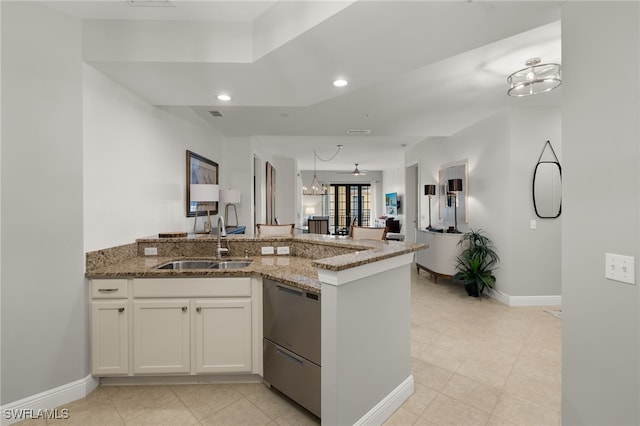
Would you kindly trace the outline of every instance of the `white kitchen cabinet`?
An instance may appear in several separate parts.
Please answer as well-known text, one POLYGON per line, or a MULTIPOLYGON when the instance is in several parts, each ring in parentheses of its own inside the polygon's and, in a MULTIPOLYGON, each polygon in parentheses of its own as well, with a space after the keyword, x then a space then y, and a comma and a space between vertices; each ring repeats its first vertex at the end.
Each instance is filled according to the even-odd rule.
POLYGON ((128 337, 129 317, 128 300, 95 301, 91 302, 91 355, 92 375, 96 376, 119 375, 126 375, 129 371, 129 352, 128 337))
POLYGON ((249 277, 227 277, 205 278, 170 277, 172 278, 96 279, 91 282, 91 367, 93 376, 172 375, 221 374, 245 373, 262 374, 262 280, 249 277))
POLYGON ((133 348, 134 374, 163 374, 190 373, 191 368, 190 359, 190 301, 186 299, 169 299, 153 300, 133 300, 133 323, 134 327, 133 336, 133 348))
POLYGON ((127 279, 104 279, 102 280, 94 280, 90 283, 91 287, 90 319, 91 341, 91 375, 98 376, 125 375, 129 373, 129 329, 130 307, 128 297, 127 279))
POLYGON ((194 300, 195 322, 195 341, 193 346, 195 353, 196 373, 211 373, 252 372, 252 310, 251 299, 245 298, 223 298, 212 300, 194 300))

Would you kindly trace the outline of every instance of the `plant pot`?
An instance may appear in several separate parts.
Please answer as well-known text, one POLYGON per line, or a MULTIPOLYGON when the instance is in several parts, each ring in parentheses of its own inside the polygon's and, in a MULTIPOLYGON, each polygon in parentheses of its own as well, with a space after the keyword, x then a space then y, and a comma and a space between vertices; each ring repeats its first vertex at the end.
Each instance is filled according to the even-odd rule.
POLYGON ((471 283, 473 284, 465 284, 465 288, 469 296, 478 297, 480 296, 477 284, 475 283, 471 283))

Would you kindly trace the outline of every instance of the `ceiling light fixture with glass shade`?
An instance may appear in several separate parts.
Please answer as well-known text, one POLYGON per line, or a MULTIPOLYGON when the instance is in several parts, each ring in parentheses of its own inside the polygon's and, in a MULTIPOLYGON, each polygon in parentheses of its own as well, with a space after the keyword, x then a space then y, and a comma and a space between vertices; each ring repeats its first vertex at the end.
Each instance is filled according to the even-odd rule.
POLYGON ((328 186, 324 183, 320 182, 317 177, 316 163, 316 159, 321 161, 328 162, 334 159, 344 146, 342 145, 337 145, 337 150, 330 158, 326 159, 319 157, 316 151, 313 151, 314 157, 314 171, 313 176, 310 187, 303 186, 303 195, 309 195, 318 196, 325 195, 328 190, 328 186))
POLYGON ((541 64, 541 58, 531 58, 525 62, 527 67, 517 71, 510 75, 507 79, 510 86, 507 92, 509 96, 518 97, 528 96, 548 92, 555 89, 561 85, 561 66, 555 63, 541 64))

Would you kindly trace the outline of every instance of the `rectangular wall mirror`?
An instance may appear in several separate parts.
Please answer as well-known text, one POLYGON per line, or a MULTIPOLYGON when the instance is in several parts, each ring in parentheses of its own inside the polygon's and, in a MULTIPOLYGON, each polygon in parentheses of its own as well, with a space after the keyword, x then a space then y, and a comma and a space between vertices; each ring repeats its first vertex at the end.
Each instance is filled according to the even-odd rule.
POLYGON ((448 181, 452 179, 462 179, 462 190, 457 193, 457 223, 468 223, 468 168, 467 161, 461 161, 443 166, 439 172, 438 198, 439 206, 439 218, 444 218, 445 224, 445 229, 454 225, 454 219, 455 213, 453 204, 456 199, 448 190, 448 181))

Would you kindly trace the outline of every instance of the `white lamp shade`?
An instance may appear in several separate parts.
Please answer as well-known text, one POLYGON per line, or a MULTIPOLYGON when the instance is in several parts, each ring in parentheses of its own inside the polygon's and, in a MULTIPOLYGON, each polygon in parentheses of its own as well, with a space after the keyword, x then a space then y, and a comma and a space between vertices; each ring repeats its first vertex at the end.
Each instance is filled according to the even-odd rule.
POLYGON ((305 210, 305 214, 310 215, 316 214, 315 213, 315 208, 313 207, 306 207, 305 210))
POLYGON ((220 192, 220 200, 222 203, 235 204, 239 203, 241 199, 241 193, 239 190, 227 189, 221 189, 220 192))
POLYGON ((213 184, 190 184, 190 200, 193 202, 212 202, 219 201, 219 185, 213 184))

